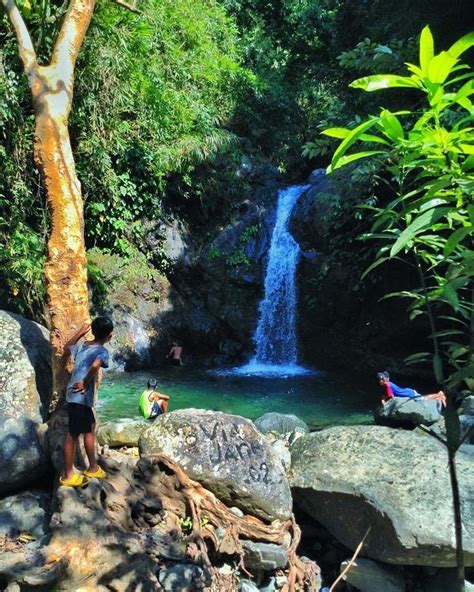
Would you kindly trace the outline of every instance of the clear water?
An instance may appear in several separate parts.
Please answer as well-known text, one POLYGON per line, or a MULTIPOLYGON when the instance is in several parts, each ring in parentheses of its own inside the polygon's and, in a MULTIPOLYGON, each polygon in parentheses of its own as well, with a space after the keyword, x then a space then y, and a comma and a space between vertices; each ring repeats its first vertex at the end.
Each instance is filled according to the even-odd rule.
MULTIPOLYGON (((302 373, 297 364, 296 313, 297 299, 295 276, 297 264, 301 253, 299 246, 288 230, 288 221, 292 210, 298 198, 308 186, 292 186, 280 190, 278 200, 275 224, 272 235, 264 283, 264 296, 259 306, 259 318, 254 337, 255 347, 255 355, 246 368, 246 372, 250 373, 253 367, 262 365, 295 367, 292 374, 302 373)), ((255 368, 255 374, 262 374, 261 368, 255 368)), ((275 374, 275 369, 271 367, 271 373, 275 374)))
POLYGON ((313 428, 334 425, 372 423, 371 411, 381 398, 375 383, 352 385, 352 381, 337 375, 326 374, 265 378, 257 376, 211 374, 204 369, 192 369, 185 366, 154 372, 121 373, 107 372, 99 392, 98 414, 102 421, 113 419, 137 416, 138 399, 149 378, 154 377, 159 381, 159 390, 171 396, 169 410, 193 407, 221 411, 254 419, 269 411, 296 414, 313 428))

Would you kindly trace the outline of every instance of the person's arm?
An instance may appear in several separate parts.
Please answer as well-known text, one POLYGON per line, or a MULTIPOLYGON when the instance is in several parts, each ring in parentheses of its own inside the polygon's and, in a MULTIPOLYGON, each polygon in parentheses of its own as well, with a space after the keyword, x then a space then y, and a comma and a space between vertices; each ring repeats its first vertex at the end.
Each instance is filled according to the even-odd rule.
POLYGON ((83 323, 78 330, 64 345, 63 349, 64 353, 70 353, 70 348, 74 345, 83 337, 85 336, 90 329, 90 323, 83 323))
POLYGON ((81 380, 74 383, 73 387, 75 392, 84 392, 89 384, 99 372, 102 366, 102 361, 100 358, 96 358, 89 369, 85 377, 81 380))
POLYGON ((168 400, 169 400, 169 396, 166 395, 161 393, 155 393, 158 395, 159 399, 168 400))

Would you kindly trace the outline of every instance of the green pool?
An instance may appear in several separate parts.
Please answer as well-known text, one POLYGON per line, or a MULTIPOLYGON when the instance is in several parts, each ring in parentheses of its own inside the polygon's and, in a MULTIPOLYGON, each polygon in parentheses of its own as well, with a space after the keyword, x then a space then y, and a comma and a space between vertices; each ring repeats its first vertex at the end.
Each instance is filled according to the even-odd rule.
POLYGON ((204 369, 192 369, 184 366, 152 372, 118 373, 106 372, 100 389, 98 407, 99 418, 103 421, 119 418, 136 417, 138 398, 150 377, 156 378, 160 385, 159 390, 170 396, 169 411, 192 407, 228 412, 254 419, 267 412, 294 413, 314 428, 332 425, 372 423, 371 411, 380 400, 376 382, 354 387, 351 381, 332 374, 268 378, 253 376, 212 375, 204 369))

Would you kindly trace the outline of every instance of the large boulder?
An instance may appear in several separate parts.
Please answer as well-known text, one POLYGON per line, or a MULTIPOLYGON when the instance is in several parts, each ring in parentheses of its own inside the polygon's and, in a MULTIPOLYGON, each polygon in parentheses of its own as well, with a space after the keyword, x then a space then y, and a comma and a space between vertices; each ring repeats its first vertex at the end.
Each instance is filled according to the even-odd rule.
POLYGON ((29 484, 43 475, 48 470, 48 461, 38 436, 39 427, 46 419, 52 387, 51 360, 51 350, 46 329, 37 324, 12 313, 0 311, 0 491, 0 496, 29 484))
POLYGON ((138 446, 138 442, 141 435, 150 425, 150 422, 143 419, 134 419, 125 418, 110 421, 100 425, 97 434, 97 439, 100 445, 107 445, 112 448, 129 447, 133 447, 138 446))
POLYGON ((265 434, 273 432, 281 435, 285 437, 290 435, 294 432, 305 433, 309 433, 309 428, 305 422, 293 414, 283 414, 275 412, 268 412, 253 421, 259 431, 265 434))
MULTIPOLYGON (((296 502, 313 517, 320 522, 342 543, 351 549, 355 549, 370 526, 371 530, 364 545, 364 554, 371 558, 394 564, 428 565, 446 567, 455 565, 455 537, 453 521, 453 510, 446 448, 435 439, 412 432, 374 426, 334 427, 303 436, 291 446, 292 462, 290 481, 296 502)), ((466 565, 474 565, 474 465, 470 457, 462 453, 457 454, 457 473, 459 482, 463 520, 464 559, 466 565)))
POLYGON ((47 492, 36 490, 32 490, 16 495, 10 496, 0 500, 0 536, 5 535, 11 537, 15 537, 22 533, 26 533, 38 538, 42 537, 48 531, 48 527, 51 516, 51 497, 47 492))
POLYGON ((292 499, 287 479, 283 467, 262 434, 258 432, 252 422, 241 417, 217 412, 195 409, 188 409, 168 413, 158 418, 141 436, 139 443, 141 455, 163 453, 180 464, 190 477, 200 482, 220 499, 230 506, 237 506, 243 511, 266 520, 290 518, 292 510, 292 499))
POLYGON ((408 398, 395 397, 385 404, 378 407, 374 413, 374 419, 377 424, 395 427, 414 427, 420 425, 432 425, 441 419, 441 402, 419 398, 414 399, 408 398))

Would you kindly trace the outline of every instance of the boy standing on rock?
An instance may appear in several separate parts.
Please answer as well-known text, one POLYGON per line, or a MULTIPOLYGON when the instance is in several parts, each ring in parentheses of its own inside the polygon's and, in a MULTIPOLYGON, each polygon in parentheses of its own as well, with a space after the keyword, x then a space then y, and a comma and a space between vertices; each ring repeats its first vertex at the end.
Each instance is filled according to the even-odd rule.
POLYGON ((70 349, 74 359, 74 368, 67 387, 66 399, 68 404, 69 430, 64 443, 64 457, 65 465, 64 472, 60 479, 60 484, 72 487, 80 487, 86 484, 90 478, 97 478, 102 479, 106 477, 105 471, 97 464, 96 453, 96 440, 95 433, 96 421, 94 408, 99 374, 102 367, 108 368, 109 356, 108 350, 103 346, 112 339, 113 323, 109 317, 97 317, 92 323, 90 328, 94 337, 94 341, 85 341, 80 346, 76 344, 89 330, 88 326, 82 327, 79 331, 68 343, 65 347, 70 349), (82 474, 74 473, 74 459, 78 438, 82 433, 84 438, 84 445, 89 462, 89 468, 82 474))

